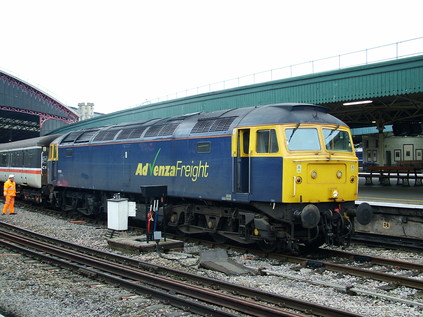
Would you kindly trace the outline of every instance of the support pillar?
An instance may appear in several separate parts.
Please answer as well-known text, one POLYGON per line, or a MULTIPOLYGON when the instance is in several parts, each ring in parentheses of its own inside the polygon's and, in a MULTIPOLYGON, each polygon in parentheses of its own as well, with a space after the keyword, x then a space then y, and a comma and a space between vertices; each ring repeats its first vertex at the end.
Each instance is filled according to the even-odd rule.
POLYGON ((378 165, 383 166, 386 164, 385 157, 384 135, 383 130, 384 130, 384 126, 383 122, 379 121, 377 124, 378 134, 378 152, 377 157, 378 165))

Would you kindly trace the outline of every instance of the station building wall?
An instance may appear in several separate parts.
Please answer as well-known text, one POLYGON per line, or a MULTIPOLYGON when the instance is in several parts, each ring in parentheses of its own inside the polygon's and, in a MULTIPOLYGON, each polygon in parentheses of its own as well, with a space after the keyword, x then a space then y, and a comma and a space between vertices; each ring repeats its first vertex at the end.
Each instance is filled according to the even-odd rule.
POLYGON ((383 149, 384 153, 384 162, 379 162, 381 148, 378 134, 374 134, 363 136, 363 162, 364 166, 375 165, 403 165, 407 164, 416 165, 423 167, 423 136, 409 137, 399 136, 395 136, 391 133, 389 133, 384 135, 384 145, 383 149))

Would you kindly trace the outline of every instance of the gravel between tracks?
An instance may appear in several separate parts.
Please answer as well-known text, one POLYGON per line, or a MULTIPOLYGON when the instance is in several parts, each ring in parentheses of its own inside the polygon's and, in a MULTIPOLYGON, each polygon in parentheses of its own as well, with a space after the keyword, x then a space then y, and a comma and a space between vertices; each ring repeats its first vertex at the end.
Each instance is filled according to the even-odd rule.
MULTIPOLYGON (((69 271, 44 264, 5 249, 0 248, 0 309, 9 316, 29 317, 36 316, 147 316, 151 317, 158 316, 194 316, 189 313, 165 304, 153 298, 135 294, 120 288, 98 282, 69 271)), ((301 282, 275 275, 263 276, 229 276, 216 272, 199 269, 195 264, 198 252, 205 248, 187 244, 183 254, 167 254, 165 259, 156 253, 137 255, 124 255, 209 276, 234 282, 287 296, 303 299, 307 298, 309 301, 347 310, 363 316, 382 317, 388 316, 407 317, 423 316, 423 310, 416 307, 392 302, 384 299, 367 296, 351 296, 327 287, 312 285, 306 281, 301 282), (179 261, 168 260, 173 258, 179 261), (180 264, 185 262, 186 266, 180 264)), ((16 207, 17 215, 0 216, 1 221, 13 224, 44 234, 79 244, 108 251, 113 251, 107 246, 108 230, 91 224, 73 223, 69 220, 16 207)), ((257 268, 263 268, 285 275, 298 275, 307 280, 316 280, 345 285, 356 285, 358 278, 353 277, 341 277, 332 272, 321 272, 303 268, 295 268, 295 265, 281 265, 275 261, 258 259, 251 255, 231 253, 231 257, 240 263, 257 268)), ((401 287, 390 291, 377 290, 379 292, 393 296, 416 301, 416 294, 421 301, 423 296, 412 289, 401 287)), ((421 255, 412 252, 384 251, 384 255, 411 261, 422 261, 421 255)), ((383 283, 370 282, 356 287, 373 289, 384 284, 383 283)), ((363 253, 380 252, 374 249, 362 249, 363 253)))

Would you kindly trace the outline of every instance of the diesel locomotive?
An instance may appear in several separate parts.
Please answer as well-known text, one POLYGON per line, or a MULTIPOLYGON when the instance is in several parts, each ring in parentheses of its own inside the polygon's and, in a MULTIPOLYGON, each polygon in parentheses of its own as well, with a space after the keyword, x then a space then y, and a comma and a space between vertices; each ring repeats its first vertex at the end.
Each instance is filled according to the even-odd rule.
POLYGON ((349 129, 346 124, 331 115, 322 106, 306 104, 273 104, 269 105, 184 115, 75 131, 58 136, 48 136, 0 145, 0 180, 5 181, 9 173, 15 174, 15 180, 20 187, 20 194, 24 199, 47 203, 66 211, 75 210, 90 215, 106 213, 107 200, 117 193, 138 204, 137 218, 146 219, 140 187, 147 185, 167 185, 167 201, 163 212, 168 227, 173 227, 186 234, 209 234, 218 241, 229 239, 244 244, 258 243, 264 250, 298 250, 299 246, 346 245, 354 231, 354 217, 361 224, 369 224, 372 209, 366 204, 355 207, 358 190, 358 163, 349 129))

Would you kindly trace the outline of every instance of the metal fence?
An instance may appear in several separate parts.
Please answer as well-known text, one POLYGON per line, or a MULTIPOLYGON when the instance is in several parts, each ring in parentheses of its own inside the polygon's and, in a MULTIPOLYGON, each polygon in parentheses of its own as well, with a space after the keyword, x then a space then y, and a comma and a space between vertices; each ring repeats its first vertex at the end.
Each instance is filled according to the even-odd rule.
POLYGON ((195 95, 215 91, 260 83, 276 80, 328 71, 339 70, 345 68, 364 65, 419 55, 423 54, 423 37, 412 39, 361 50, 348 53, 291 65, 255 73, 213 83, 188 89, 164 96, 143 102, 142 105, 195 95))

